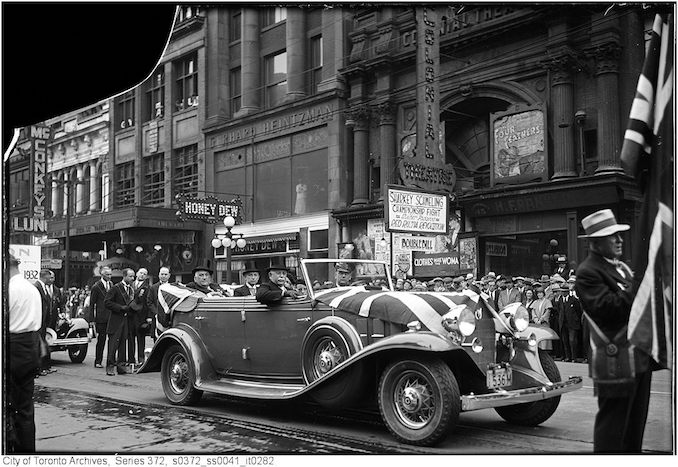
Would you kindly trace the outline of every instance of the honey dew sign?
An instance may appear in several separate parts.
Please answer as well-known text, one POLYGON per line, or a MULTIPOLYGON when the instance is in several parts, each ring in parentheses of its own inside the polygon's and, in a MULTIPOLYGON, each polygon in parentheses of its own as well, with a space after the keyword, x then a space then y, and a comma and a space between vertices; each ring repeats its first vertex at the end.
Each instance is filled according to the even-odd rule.
POLYGON ((236 224, 241 221, 242 211, 242 203, 240 199, 236 199, 228 201, 220 200, 214 197, 200 198, 195 198, 179 194, 176 198, 179 208, 178 214, 181 219, 191 219, 200 220, 207 223, 216 223, 222 220, 227 216, 231 216, 236 220, 236 224))
POLYGON ((447 194, 400 187, 387 184, 386 230, 390 232, 399 232, 415 234, 436 235, 448 233, 448 225, 449 199, 447 194))

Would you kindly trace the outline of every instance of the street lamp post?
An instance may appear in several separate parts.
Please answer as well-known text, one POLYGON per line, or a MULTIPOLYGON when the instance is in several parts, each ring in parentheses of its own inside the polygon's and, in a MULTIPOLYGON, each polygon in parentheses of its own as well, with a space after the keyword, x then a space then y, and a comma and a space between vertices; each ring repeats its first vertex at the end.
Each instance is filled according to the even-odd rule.
POLYGON ((232 280, 232 266, 231 261, 232 249, 236 247, 243 248, 246 244, 246 240, 242 235, 234 234, 232 233, 232 229, 235 225, 237 220, 232 216, 229 215, 224 218, 223 222, 226 229, 226 234, 222 237, 218 236, 213 239, 211 243, 213 248, 218 248, 222 246, 225 248, 226 258, 226 283, 230 284, 232 280))

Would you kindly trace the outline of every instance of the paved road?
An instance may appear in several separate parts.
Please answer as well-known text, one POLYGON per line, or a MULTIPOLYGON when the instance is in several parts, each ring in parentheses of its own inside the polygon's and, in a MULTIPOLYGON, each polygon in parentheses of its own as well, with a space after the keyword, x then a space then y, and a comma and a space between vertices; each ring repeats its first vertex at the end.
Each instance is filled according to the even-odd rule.
MULTIPOLYGON (((162 391, 159 373, 109 377, 104 370, 93 368, 94 345, 90 344, 88 355, 83 364, 71 364, 65 352, 52 354, 57 373, 36 379, 37 450, 41 452, 60 453, 180 453, 185 452, 209 454, 243 452, 271 453, 416 454, 588 454, 592 452, 592 433, 596 404, 586 365, 558 362, 562 376, 585 375, 584 388, 564 396, 555 415, 540 427, 518 427, 507 424, 492 410, 462 413, 456 430, 435 448, 422 448, 399 444, 390 435, 376 413, 342 411, 336 414, 309 404, 245 402, 223 396, 205 395, 196 407, 176 407, 168 404, 162 391)), ((649 453, 670 453, 673 445, 671 378, 669 371, 655 372, 644 450, 649 453)))

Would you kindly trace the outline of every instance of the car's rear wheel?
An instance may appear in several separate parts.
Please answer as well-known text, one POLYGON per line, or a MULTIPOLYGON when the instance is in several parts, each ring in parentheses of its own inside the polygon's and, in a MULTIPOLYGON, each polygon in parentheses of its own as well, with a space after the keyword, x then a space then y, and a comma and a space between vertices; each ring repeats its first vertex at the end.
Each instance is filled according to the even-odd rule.
MULTIPOLYGON (((560 396, 549 398, 538 401, 496 408, 496 412, 505 420, 510 423, 523 426, 536 426, 544 422, 550 418, 556 410, 560 401, 560 396)), ((557 382, 561 381, 561 376, 553 358, 546 351, 539 350, 539 359, 546 375, 551 382, 557 382)))
MULTIPOLYGON (((68 347, 68 352, 70 360, 74 363, 82 363, 86 356, 88 348, 88 344, 82 344, 78 345, 73 345, 68 347)), ((83 337, 87 337, 87 333, 85 330, 74 333, 73 337, 77 337, 79 338, 83 337)))
POLYGON ((456 426, 461 408, 460 394, 458 384, 450 368, 438 358, 418 358, 391 362, 383 372, 379 384, 378 395, 379 407, 383 420, 391 433, 399 440, 405 443, 423 446, 430 446, 435 444, 456 426))
MULTIPOLYGON (((310 329, 304 340, 302 347, 302 369, 306 382, 310 383, 323 377, 343 363, 352 355, 359 350, 355 340, 351 338, 349 328, 345 329, 337 323, 324 323, 314 328, 310 329)), ((311 392, 310 396, 317 402, 327 407, 335 407, 351 404, 361 395, 365 379, 362 363, 358 362, 327 382, 311 392)))
POLYGON ((162 386, 165 394, 170 403, 177 405, 190 405, 195 403, 202 397, 202 392, 194 387, 195 381, 195 374, 192 363, 184 349, 179 345, 175 344, 168 348, 163 357, 161 368, 161 374, 162 386))

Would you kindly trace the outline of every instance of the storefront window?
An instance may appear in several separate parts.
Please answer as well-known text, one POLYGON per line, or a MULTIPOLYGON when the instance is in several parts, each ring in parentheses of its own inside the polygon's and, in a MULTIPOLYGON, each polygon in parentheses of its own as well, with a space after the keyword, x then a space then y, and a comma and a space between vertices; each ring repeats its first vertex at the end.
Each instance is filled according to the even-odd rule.
POLYGON ((293 212, 297 215, 320 211, 326 208, 328 199, 327 192, 327 158, 324 151, 316 151, 314 152, 301 155, 293 156, 292 161, 292 182, 294 186, 294 205, 293 212))
POLYGON ((258 219, 288 217, 292 214, 291 207, 291 187, 290 158, 263 163, 256 166, 256 179, 255 216, 258 219))
POLYGON ((518 275, 538 279, 543 274, 552 275, 556 268, 556 261, 559 256, 566 256, 568 249, 566 231, 543 232, 518 235, 486 237, 481 239, 480 254, 484 253, 485 267, 484 273, 492 271, 498 274, 518 275))

